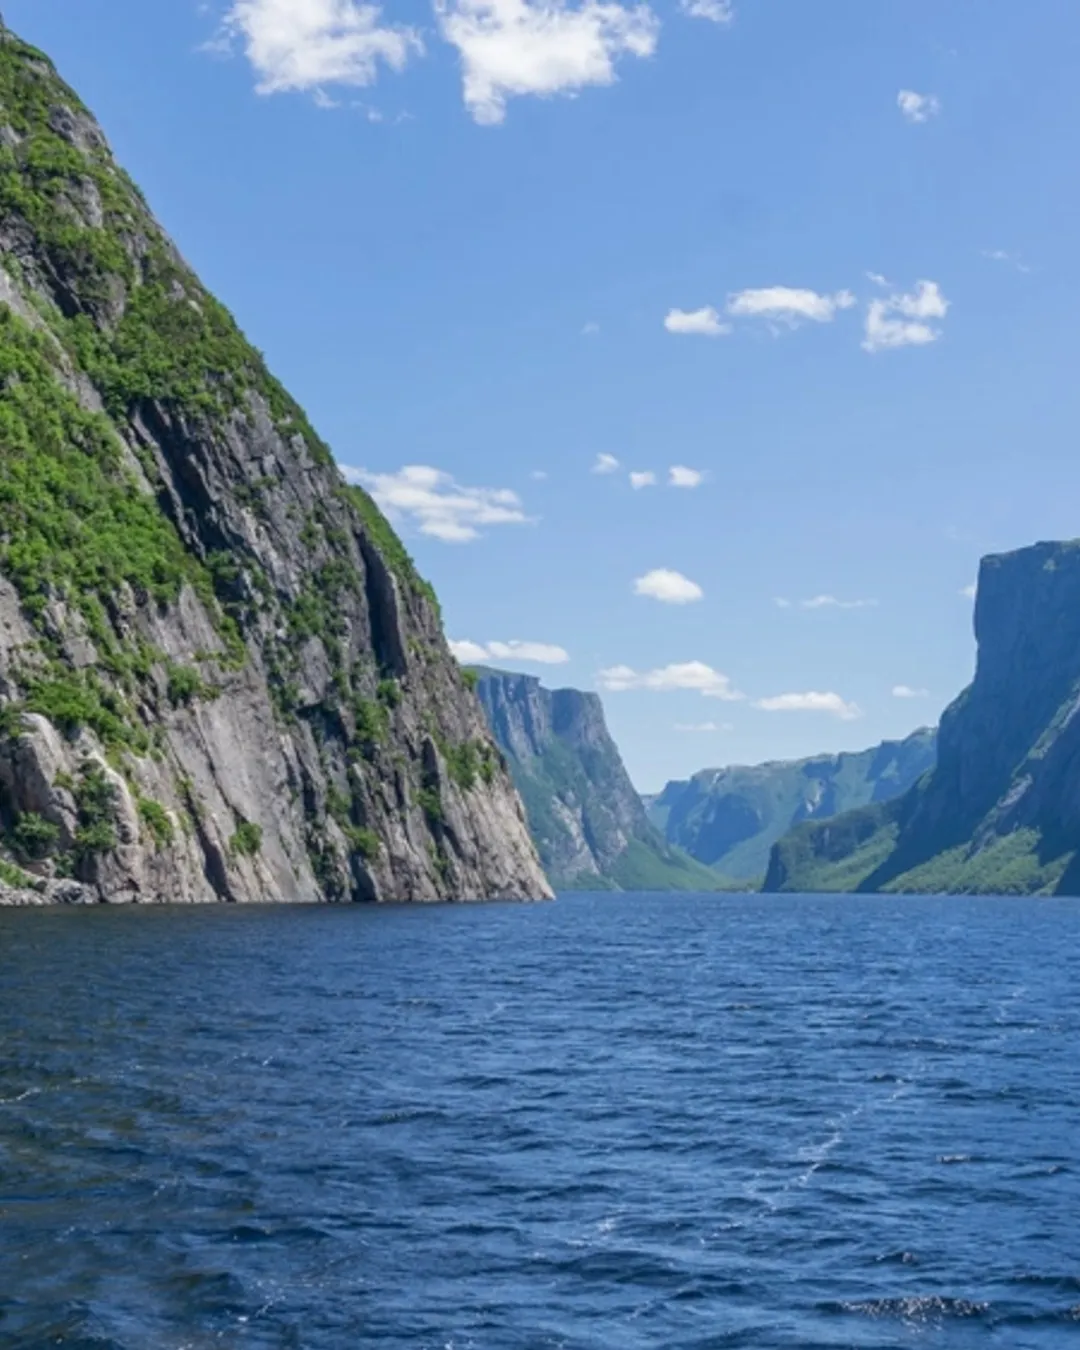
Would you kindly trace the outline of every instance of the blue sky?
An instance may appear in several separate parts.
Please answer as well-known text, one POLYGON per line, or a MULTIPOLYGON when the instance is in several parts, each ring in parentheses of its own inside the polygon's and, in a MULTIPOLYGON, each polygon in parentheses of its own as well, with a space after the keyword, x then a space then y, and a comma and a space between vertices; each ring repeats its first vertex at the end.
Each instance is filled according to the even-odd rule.
POLYGON ((1080 533, 1080 381, 1075 377, 1080 266, 1075 138, 1080 121, 1080 7, 1072 0, 902 0, 689 0, 639 5, 460 0, 363 8, 349 0, 108 0, 6 0, 7 22, 48 50, 91 107, 187 258, 232 310, 347 465, 376 488, 443 601, 449 636, 553 683, 598 688, 634 779, 644 791, 705 766, 860 747, 931 721, 971 676, 970 585, 982 553, 1080 533))

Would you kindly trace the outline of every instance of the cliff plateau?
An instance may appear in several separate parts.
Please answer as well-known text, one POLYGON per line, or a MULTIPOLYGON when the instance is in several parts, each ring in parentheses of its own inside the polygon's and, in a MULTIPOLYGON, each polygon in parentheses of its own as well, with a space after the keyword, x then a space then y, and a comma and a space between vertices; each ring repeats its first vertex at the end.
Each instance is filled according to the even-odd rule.
POLYGON ((705 770, 684 781, 670 782, 659 795, 645 799, 650 820, 663 832, 669 844, 677 845, 702 863, 758 886, 764 876, 773 844, 799 821, 823 819, 869 803, 886 801, 906 791, 934 763, 936 732, 923 728, 901 741, 889 741, 861 752, 822 755, 803 760, 705 770))
POLYGON ((987 893, 1080 894, 1080 543, 1043 543, 1009 554, 986 557, 981 564, 975 608, 977 664, 973 682, 944 713, 940 726, 937 767, 906 794, 885 806, 868 807, 826 823, 802 825, 775 846, 764 887, 771 891, 831 890, 987 893))
POLYGON ((325 445, 226 312, 193 275, 114 159, 96 122, 42 53, 0 29, 0 818, 6 855, 0 862, 0 903, 100 901, 417 900, 549 896, 508 771, 443 639, 437 602, 369 497, 344 483, 325 445))
POLYGON ((721 879, 677 849, 669 847, 650 823, 606 726, 601 702, 597 694, 568 689, 548 691, 536 677, 481 669, 472 672, 481 704, 523 799, 532 834, 550 881, 558 889, 717 890, 721 879))

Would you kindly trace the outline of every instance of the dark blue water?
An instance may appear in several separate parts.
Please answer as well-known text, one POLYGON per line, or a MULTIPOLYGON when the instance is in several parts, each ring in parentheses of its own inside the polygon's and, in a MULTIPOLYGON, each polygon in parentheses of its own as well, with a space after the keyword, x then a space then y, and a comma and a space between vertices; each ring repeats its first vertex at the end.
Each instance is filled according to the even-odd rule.
POLYGON ((206 1347, 407 1347, 411 1350, 684 1347, 1052 1347, 1080 1344, 1080 905, 1072 902, 630 897, 583 897, 537 907, 0 912, 0 1345, 196 1350, 206 1347))

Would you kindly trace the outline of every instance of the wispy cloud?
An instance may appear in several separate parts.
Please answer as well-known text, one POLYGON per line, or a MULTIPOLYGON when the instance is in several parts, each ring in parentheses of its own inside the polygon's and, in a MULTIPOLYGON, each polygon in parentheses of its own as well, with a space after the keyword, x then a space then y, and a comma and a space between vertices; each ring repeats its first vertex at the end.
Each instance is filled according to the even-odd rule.
POLYGON ((929 697, 929 690, 925 688, 918 688, 900 684, 893 687, 892 692, 892 697, 903 700, 920 699, 929 697))
POLYGON ((800 607, 806 610, 817 610, 829 608, 845 610, 851 610, 876 607, 879 602, 875 599, 864 599, 844 600, 830 594, 820 594, 799 602, 800 607))
POLYGON ((507 101, 513 97, 573 94, 588 86, 610 85, 616 80, 616 62, 623 57, 647 58, 656 50, 660 22, 646 3, 629 6, 606 0, 587 0, 575 7, 557 0, 434 0, 440 35, 458 50, 462 64, 465 104, 476 122, 490 126, 504 121, 507 101))
POLYGON ((959 592, 961 596, 970 600, 974 600, 977 593, 977 585, 973 583, 962 588, 959 592))
POLYGON ((674 730, 679 733, 700 734, 729 732, 734 730, 734 725, 730 723, 719 723, 711 721, 696 723, 675 723, 674 730))
POLYGON ((711 306, 705 306, 693 311, 686 311, 674 308, 669 311, 664 320, 664 327, 670 333, 682 335, 696 335, 714 337, 728 334, 732 331, 731 325, 723 322, 717 310, 711 306))
POLYGON ((668 481, 669 486, 682 489, 694 489, 701 485, 705 476, 703 472, 681 465, 670 466, 668 481))
POLYGON ((491 660, 513 660, 526 663, 549 664, 562 664, 571 660, 568 652, 560 646, 532 641, 512 640, 504 642, 494 641, 482 644, 465 639, 449 641, 450 650, 461 664, 476 664, 491 660))
POLYGON ((888 297, 872 299, 867 310, 863 348, 870 353, 908 346, 918 346, 933 343, 941 336, 941 329, 932 325, 931 321, 944 319, 950 306, 935 281, 921 280, 916 283, 915 291, 908 293, 892 293, 888 297))
POLYGON ((474 541, 487 526, 530 523, 518 494, 509 489, 461 486, 450 474, 429 466, 412 465, 404 467, 395 473, 373 473, 363 469, 342 466, 342 470, 347 479, 364 487, 391 519, 411 521, 424 534, 453 544, 474 541))
MULTIPOLYGON (((384 23, 380 6, 351 0, 235 0, 224 16, 221 46, 238 40, 257 77, 257 91, 266 95, 289 91, 320 91, 324 85, 369 86, 376 80, 380 63, 399 72, 412 56, 424 50, 419 34, 409 27, 384 23)), ((323 93, 323 107, 333 102, 323 93)))
POLYGON ((772 286, 764 288, 748 289, 732 294, 727 301, 726 311, 731 317, 762 318, 794 327, 804 321, 823 323, 831 322, 839 311, 851 308, 856 305, 856 298, 850 290, 843 290, 830 294, 821 294, 809 289, 783 286, 772 286))
POLYGON ((923 94, 910 90, 901 90, 897 96, 897 104, 902 114, 907 121, 914 124, 924 124, 941 112, 941 104, 939 98, 933 94, 923 94))
POLYGON ((723 25, 732 22, 735 16, 735 12, 733 0, 679 0, 679 9, 689 17, 705 19, 714 23, 723 25))
POLYGON ((592 467, 591 472, 595 474, 604 475, 616 472, 620 467, 620 461, 614 456, 608 453, 599 453, 592 467))
POLYGON ((1017 255, 1001 249, 985 249, 981 251, 981 256, 989 260, 1011 266, 1021 273, 1028 274, 1032 271, 1031 266, 1025 262, 1017 255))
POLYGON ((581 331, 582 336, 597 336, 600 332, 600 324, 594 321, 589 321, 584 324, 581 331))
POLYGON ((645 690, 657 692, 688 691, 696 692, 706 697, 727 701, 739 701, 744 697, 733 685, 729 677, 703 662, 693 661, 673 664, 640 673, 627 665, 614 666, 601 671, 597 678, 602 689, 611 692, 623 692, 633 690, 645 690))
POLYGON ((785 609, 798 608, 811 611, 830 608, 844 610, 852 610, 877 607, 878 603, 877 599, 865 599, 843 600, 831 594, 821 594, 795 602, 785 597, 775 597, 773 602, 778 608, 785 609))
POLYGON ((704 592, 701 587, 678 572, 670 569, 655 569, 634 580, 634 591, 638 595, 655 599, 664 603, 681 605, 702 600, 704 592))
POLYGON ((854 720, 862 716, 862 711, 855 703, 846 701, 836 692, 809 692, 787 693, 757 700, 753 705, 766 712, 820 712, 834 716, 841 720, 854 720))
POLYGON ((629 475, 629 480, 632 488, 637 490, 656 485, 657 479, 655 472, 649 471, 631 471, 629 475))

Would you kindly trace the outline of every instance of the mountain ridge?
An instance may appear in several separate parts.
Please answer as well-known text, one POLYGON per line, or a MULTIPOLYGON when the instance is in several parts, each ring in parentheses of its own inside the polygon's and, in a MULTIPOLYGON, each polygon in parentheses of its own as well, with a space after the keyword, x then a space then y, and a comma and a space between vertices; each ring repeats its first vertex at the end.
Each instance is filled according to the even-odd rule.
POLYGON ((100 127, 43 53, 4 29, 0 37, 0 820, 9 857, 0 866, 0 900, 11 902, 529 898, 550 895, 526 829, 521 803, 445 642, 436 600, 370 496, 343 481, 329 450, 222 306, 197 280, 113 156, 100 127))
POLYGON ((649 818, 671 844, 678 845, 699 861, 734 878, 758 882, 765 876, 772 845, 800 820, 835 816, 848 808, 889 799, 907 789, 934 761, 935 730, 923 727, 899 740, 882 742, 863 751, 816 755, 792 761, 774 760, 755 765, 734 765, 699 771, 689 779, 671 781, 660 793, 644 798, 649 818))

